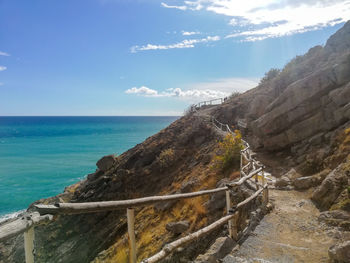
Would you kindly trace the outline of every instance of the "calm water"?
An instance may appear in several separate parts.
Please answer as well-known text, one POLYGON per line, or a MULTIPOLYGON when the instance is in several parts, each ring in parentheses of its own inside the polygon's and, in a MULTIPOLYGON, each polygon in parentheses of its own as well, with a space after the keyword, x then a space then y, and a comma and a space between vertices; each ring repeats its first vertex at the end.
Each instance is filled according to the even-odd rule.
POLYGON ((0 117, 0 216, 6 214, 26 208, 32 202, 39 199, 55 195, 63 191, 65 186, 75 183, 89 173, 94 172, 96 168, 95 164, 98 159, 104 155, 113 153, 120 154, 140 142, 164 128, 178 117, 0 117))

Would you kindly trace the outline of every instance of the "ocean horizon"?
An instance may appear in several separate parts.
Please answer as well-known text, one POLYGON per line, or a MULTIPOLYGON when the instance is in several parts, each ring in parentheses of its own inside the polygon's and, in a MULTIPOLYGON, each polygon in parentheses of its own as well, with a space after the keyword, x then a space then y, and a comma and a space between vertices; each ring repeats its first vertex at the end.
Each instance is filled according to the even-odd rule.
POLYGON ((88 174, 96 170, 96 162, 103 156, 109 154, 120 154, 158 132, 180 117, 178 116, 0 116, 0 220, 17 214, 17 212, 25 209, 33 202, 39 199, 57 195, 63 191, 65 187, 81 180, 88 174))

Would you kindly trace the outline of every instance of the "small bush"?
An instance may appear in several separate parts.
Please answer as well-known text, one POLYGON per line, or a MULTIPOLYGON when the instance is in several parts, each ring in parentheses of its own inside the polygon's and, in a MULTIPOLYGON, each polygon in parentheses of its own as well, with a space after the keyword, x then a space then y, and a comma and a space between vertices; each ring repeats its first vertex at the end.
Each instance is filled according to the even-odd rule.
POLYGON ((281 71, 282 70, 275 68, 271 68, 273 69, 270 69, 260 81, 260 84, 262 84, 268 81, 273 79, 279 75, 281 71))
POLYGON ((235 129, 235 136, 230 133, 226 135, 222 142, 219 142, 219 150, 220 154, 215 156, 214 159, 214 163, 215 161, 214 167, 219 168, 224 172, 234 168, 238 168, 240 164, 240 152, 242 148, 242 144, 241 135, 239 131, 235 129))
POLYGON ((163 150, 159 155, 157 159, 160 165, 160 167, 164 169, 165 168, 169 167, 174 162, 175 158, 175 153, 173 149, 169 148, 170 149, 163 150))

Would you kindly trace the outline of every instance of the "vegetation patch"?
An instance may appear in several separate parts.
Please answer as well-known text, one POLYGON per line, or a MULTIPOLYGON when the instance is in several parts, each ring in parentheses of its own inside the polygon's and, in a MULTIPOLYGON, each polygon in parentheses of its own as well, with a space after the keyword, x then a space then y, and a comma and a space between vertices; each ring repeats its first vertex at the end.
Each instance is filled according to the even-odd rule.
POLYGON ((239 168, 240 162, 240 152, 242 148, 242 140, 241 133, 237 130, 235 130, 235 135, 228 133, 224 139, 220 142, 219 143, 219 154, 215 155, 214 160, 214 167, 219 169, 223 172, 232 171, 232 169, 239 168))
POLYGON ((175 153, 173 149, 169 148, 170 149, 163 150, 159 155, 157 159, 157 160, 159 163, 161 168, 164 169, 170 167, 175 160, 175 153))

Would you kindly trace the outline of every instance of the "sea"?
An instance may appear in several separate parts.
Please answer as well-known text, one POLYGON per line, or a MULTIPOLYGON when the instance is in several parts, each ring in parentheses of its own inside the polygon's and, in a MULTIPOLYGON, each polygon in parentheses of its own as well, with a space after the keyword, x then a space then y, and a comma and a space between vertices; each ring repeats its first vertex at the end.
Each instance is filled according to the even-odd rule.
POLYGON ((167 126, 180 117, 131 117, 117 116, 115 117, 0 117, 0 221, 15 216, 26 208, 34 201, 56 195, 63 192, 64 188, 81 180, 88 174, 96 171, 96 163, 103 155, 114 154, 119 155, 167 126))

